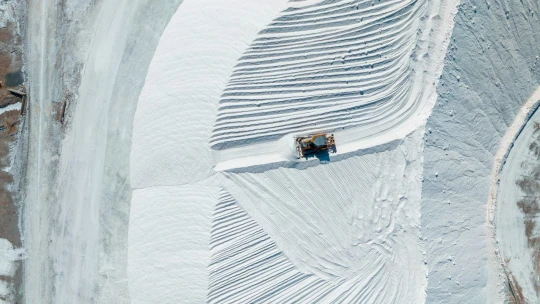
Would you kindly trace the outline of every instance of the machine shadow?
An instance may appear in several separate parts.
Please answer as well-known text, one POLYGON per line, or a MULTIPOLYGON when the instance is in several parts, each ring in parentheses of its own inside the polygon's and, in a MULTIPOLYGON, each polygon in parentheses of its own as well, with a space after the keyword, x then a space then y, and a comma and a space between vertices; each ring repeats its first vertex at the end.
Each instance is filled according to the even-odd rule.
POLYGON ((330 150, 332 153, 336 153, 337 150, 336 150, 335 146, 329 150, 325 150, 316 152, 316 153, 305 156, 305 159, 308 160, 317 158, 321 163, 326 163, 330 162, 330 150))

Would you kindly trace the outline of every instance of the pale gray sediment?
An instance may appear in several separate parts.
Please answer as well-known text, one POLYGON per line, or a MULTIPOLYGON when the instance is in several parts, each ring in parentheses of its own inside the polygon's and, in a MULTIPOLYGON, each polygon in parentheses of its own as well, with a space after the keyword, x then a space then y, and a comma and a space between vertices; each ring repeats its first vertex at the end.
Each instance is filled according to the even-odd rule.
POLYGON ((428 277, 427 302, 463 303, 485 303, 495 299, 502 301, 504 295, 498 293, 503 287, 493 290, 488 289, 488 259, 491 255, 487 245, 486 204, 489 195, 490 175, 498 145, 520 108, 540 82, 540 63, 537 58, 540 54, 540 19, 536 13, 540 7, 538 3, 525 3, 515 0, 507 0, 494 3, 480 2, 473 4, 461 4, 455 20, 455 24, 438 90, 439 97, 426 126, 425 143, 424 181, 422 195, 422 233, 426 243, 426 259, 429 269, 428 277), (449 231, 441 235, 440 231, 449 231))
POLYGON ((538 234, 538 221, 540 213, 540 185, 539 181, 540 173, 540 114, 537 110, 539 102, 537 102, 519 130, 504 158, 506 163, 501 167, 496 186, 496 208, 494 213, 495 235, 500 250, 499 255, 509 282, 510 290, 517 303, 537 303, 540 297, 540 281, 538 271, 539 267, 540 241, 538 234))

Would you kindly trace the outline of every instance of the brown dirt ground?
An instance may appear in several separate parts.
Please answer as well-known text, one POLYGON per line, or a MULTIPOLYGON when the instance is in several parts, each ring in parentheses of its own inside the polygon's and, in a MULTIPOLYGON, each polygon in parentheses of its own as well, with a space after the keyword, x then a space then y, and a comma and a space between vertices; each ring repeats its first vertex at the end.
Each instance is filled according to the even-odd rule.
POLYGON ((513 282, 509 282, 509 286, 510 292, 508 293, 506 303, 511 304, 522 304, 526 303, 525 300, 521 287, 515 283, 516 281, 514 276, 512 274, 512 278, 513 282))
MULTIPOLYGON (((7 91, 6 82, 6 75, 10 73, 15 73, 20 71, 22 66, 22 50, 20 44, 21 40, 14 23, 8 22, 6 27, 0 29, 0 81, 2 81, 0 88, 0 108, 21 101, 19 97, 14 96, 7 91)), ((13 198, 7 187, 13 180, 11 175, 3 170, 0 170, 0 238, 4 238, 10 241, 15 247, 21 247, 20 234, 18 230, 18 209, 13 202, 13 198)), ((10 165, 9 148, 16 139, 16 136, 20 118, 19 111, 9 111, 0 115, 0 168, 3 169, 10 165)), ((11 87, 16 89, 19 87, 11 87)))
MULTIPOLYGON (((18 228, 19 209, 15 203, 12 193, 8 190, 8 186, 13 182, 13 176, 9 173, 3 170, 10 165, 10 148, 17 139, 19 123, 21 118, 19 111, 15 110, 0 114, 0 238, 4 238, 11 242, 15 248, 19 248, 22 246, 21 241, 21 233, 18 228)), ((7 91, 6 83, 20 82, 20 75, 19 77, 22 66, 22 40, 14 23, 8 22, 6 27, 0 29, 0 81, 2 81, 0 88, 0 108, 21 101, 19 97, 14 96, 7 91), (6 82, 7 74, 11 77, 10 81, 6 82)), ((14 277, 0 277, 0 280, 6 282, 17 290, 22 282, 22 270, 19 266, 14 277)), ((18 84, 10 88, 18 89, 18 84)), ((20 261, 16 263, 20 266, 20 261)), ((19 295, 14 296, 19 299, 19 295)))

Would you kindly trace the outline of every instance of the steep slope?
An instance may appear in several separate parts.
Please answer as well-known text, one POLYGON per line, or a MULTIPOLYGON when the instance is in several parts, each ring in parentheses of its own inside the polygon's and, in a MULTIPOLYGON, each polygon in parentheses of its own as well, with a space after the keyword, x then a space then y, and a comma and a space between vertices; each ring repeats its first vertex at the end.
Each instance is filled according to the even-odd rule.
MULTIPOLYGON (((249 216, 258 223, 295 268, 304 275, 305 281, 287 284, 297 284, 288 294, 292 297, 299 296, 314 284, 321 284, 319 290, 324 293, 317 296, 319 301, 397 303, 422 303, 425 296, 425 267, 422 253, 423 247, 419 229, 420 213, 421 157, 419 153, 422 148, 420 131, 396 147, 370 154, 353 156, 340 161, 299 170, 295 168, 281 168, 255 173, 227 173, 223 184, 249 216), (314 279, 330 282, 330 286, 314 279)), ((238 256, 234 261, 225 261, 223 268, 234 267, 231 263, 242 265, 265 259, 267 251, 257 249, 257 241, 251 241, 252 246, 246 246, 245 250, 252 253, 238 256)), ((230 228, 235 227, 240 214, 223 212, 217 224, 230 228)), ((215 285, 225 288, 234 289, 235 279, 241 280, 244 272, 239 271, 230 277, 221 276, 223 282, 216 281, 215 285)), ((256 285, 255 290, 272 290, 274 282, 270 280, 256 285)), ((237 289, 236 296, 249 298, 252 289, 237 289)), ((247 242, 253 234, 247 233, 233 243, 247 242)), ((276 269, 276 275, 285 275, 289 268, 284 266, 282 274, 276 269)), ((302 298, 302 303, 309 303, 315 299, 302 298)), ((237 233, 235 229, 230 229, 231 234, 237 233)))
POLYGON ((442 67, 442 58, 447 45, 456 1, 356 1, 321 1, 314 4, 286 9, 262 30, 239 60, 221 97, 216 120, 210 141, 217 170, 228 170, 233 168, 283 162, 292 160, 277 142, 280 138, 284 140, 293 135, 325 131, 334 133, 339 147, 337 154, 350 152, 403 138, 424 123, 435 101, 435 85, 442 67))
POLYGON ((285 10, 262 31, 239 60, 226 88, 223 92, 218 114, 211 141, 212 149, 221 149, 249 142, 276 139, 288 133, 301 133, 316 130, 333 130, 362 126, 363 136, 381 132, 405 121, 422 105, 417 105, 422 99, 419 93, 414 94, 413 60, 411 56, 417 42, 415 36, 421 25, 420 19, 426 12, 426 1, 389 1, 373 3, 369 1, 322 1, 312 6, 285 10))

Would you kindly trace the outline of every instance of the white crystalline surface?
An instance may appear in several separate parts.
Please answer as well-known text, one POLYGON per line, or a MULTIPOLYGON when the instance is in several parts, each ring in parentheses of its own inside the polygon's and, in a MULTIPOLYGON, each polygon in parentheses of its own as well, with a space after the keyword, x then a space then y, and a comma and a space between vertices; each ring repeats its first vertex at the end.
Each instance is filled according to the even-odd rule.
POLYGON ((212 225, 212 211, 219 198, 211 186, 201 187, 193 183, 203 183, 213 173, 211 155, 208 143, 215 117, 216 104, 237 59, 262 27, 285 6, 286 1, 280 0, 249 2, 241 1, 188 0, 183 2, 164 32, 149 69, 135 115, 131 159, 131 184, 134 189, 130 215, 128 274, 132 303, 183 303, 204 302, 207 293, 208 277, 210 229, 212 225), (148 285, 148 278, 152 278, 153 288, 148 285), (166 214, 171 215, 170 220, 163 220, 166 214), (191 274, 185 278, 179 279, 187 272, 191 274), (147 244, 151 240, 152 248, 147 244))
POLYGON ((402 138, 423 124, 434 102, 436 75, 441 67, 443 51, 447 42, 451 19, 449 3, 418 1, 321 1, 316 5, 286 9, 263 29, 239 59, 220 100, 217 116, 210 141, 217 170, 283 161, 282 151, 267 148, 269 143, 289 134, 302 134, 325 131, 335 133, 340 147, 337 153, 344 153, 402 138))
POLYGON ((236 61, 255 36, 286 4, 286 0, 273 0, 253 2, 238 0, 225 2, 213 0, 194 1, 187 0, 182 3, 163 34, 149 69, 145 84, 141 92, 135 116, 131 160, 131 181, 133 189, 157 185, 177 185, 204 179, 212 174, 212 157, 208 144, 216 113, 216 104, 226 84, 227 77, 231 74, 236 61))
POLYGON ((535 131, 528 125, 512 149, 515 131, 520 128, 531 94, 540 84, 540 2, 517 0, 477 1, 439 0, 91 0, 80 8, 80 0, 54 1, 31 0, 28 4, 28 121, 20 131, 29 133, 20 155, 29 155, 26 170, 22 224, 26 252, 16 252, 6 243, 0 261, 0 274, 5 273, 0 295, 11 293, 14 258, 25 258, 23 276, 24 301, 31 303, 504 303, 521 294, 531 302, 536 302, 534 269, 537 209, 521 203, 531 196, 537 162, 527 141, 535 131), (314 132, 333 132, 338 150, 326 158, 296 159, 294 136, 314 132), (52 117, 64 95, 69 95, 66 118, 62 127, 52 117), (503 155, 512 148, 507 164, 503 155))
POLYGON ((253 220, 238 221, 239 210, 222 211, 218 204, 219 220, 213 221, 221 227, 213 237, 213 257, 216 261, 211 264, 211 278, 216 282, 209 287, 209 299, 218 303, 229 297, 233 303, 237 290, 246 290, 237 297, 256 302, 259 297, 280 301, 295 299, 304 303, 340 301, 347 303, 383 302, 420 303, 425 298, 426 275, 419 230, 420 216, 419 212, 421 169, 418 150, 422 143, 417 135, 395 148, 373 154, 351 157, 341 161, 305 169, 284 168, 258 173, 227 174, 225 187, 246 211, 260 226, 273 242, 275 258, 269 260, 264 257, 274 257, 270 248, 246 246, 231 259, 223 259, 224 252, 234 251, 241 244, 259 244, 252 237, 255 233, 247 230, 253 220), (272 281, 261 281, 262 272, 272 279, 274 274, 281 276, 272 281), (237 235, 235 240, 220 244, 221 238, 230 237, 237 235), (256 265, 260 268, 251 274, 251 265, 256 265), (283 294, 274 290, 283 288, 283 294))
POLYGON ((427 3, 423 1, 387 1, 374 4, 367 1, 335 1, 304 8, 286 10, 264 28, 239 60, 227 86, 223 92, 211 143, 212 147, 219 149, 262 140, 275 139, 289 133, 301 133, 323 130, 333 131, 346 128, 361 127, 358 136, 363 137, 381 132, 407 122, 409 117, 422 108, 420 92, 414 90, 413 59, 412 52, 417 42, 415 36, 421 25, 420 17, 425 14, 427 3))
POLYGON ((130 286, 135 287, 130 289, 131 300, 135 303, 176 303, 182 299, 187 302, 203 303, 206 298, 208 282, 208 272, 207 267, 210 262, 210 253, 208 249, 208 240, 210 239, 211 223, 208 219, 212 216, 213 210, 218 198, 219 189, 212 187, 184 187, 166 187, 152 188, 135 191, 132 201, 137 211, 130 219, 129 243, 130 247, 128 268, 129 270, 130 286))
POLYGON ((422 175, 422 126, 434 101, 435 86, 452 25, 453 6, 446 2, 410 1, 308 1, 291 2, 271 0, 254 3, 247 1, 188 1, 182 3, 163 34, 151 64, 135 115, 131 159, 131 185, 134 189, 130 217, 128 271, 131 296, 134 303, 187 303, 207 301, 213 303, 290 302, 339 302, 420 303, 425 300, 427 283, 423 241, 420 232, 420 199, 422 175), (336 135, 340 149, 330 164, 321 165, 317 159, 300 163, 290 162, 280 149, 290 149, 290 133, 339 130, 336 135), (435 58, 425 55, 430 47, 435 58))

